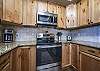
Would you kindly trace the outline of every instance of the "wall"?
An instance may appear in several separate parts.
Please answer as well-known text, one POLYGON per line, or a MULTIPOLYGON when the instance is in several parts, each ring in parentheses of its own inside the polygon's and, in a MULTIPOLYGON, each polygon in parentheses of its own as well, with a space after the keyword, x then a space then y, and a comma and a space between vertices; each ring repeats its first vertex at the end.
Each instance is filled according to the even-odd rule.
POLYGON ((84 28, 86 29, 75 30, 71 32, 71 33, 73 40, 74 41, 78 40, 79 41, 83 41, 96 42, 100 42, 100 26, 94 26, 96 27, 84 28))
POLYGON ((29 28, 21 27, 17 27, 16 30, 16 40, 14 41, 36 41, 36 34, 39 33, 44 32, 48 30, 49 33, 54 33, 55 35, 55 40, 57 40, 57 36, 56 35, 59 30, 60 33, 61 31, 63 35, 62 36, 62 42, 66 42, 66 34, 67 36, 69 32, 65 30, 60 30, 48 28, 29 28))

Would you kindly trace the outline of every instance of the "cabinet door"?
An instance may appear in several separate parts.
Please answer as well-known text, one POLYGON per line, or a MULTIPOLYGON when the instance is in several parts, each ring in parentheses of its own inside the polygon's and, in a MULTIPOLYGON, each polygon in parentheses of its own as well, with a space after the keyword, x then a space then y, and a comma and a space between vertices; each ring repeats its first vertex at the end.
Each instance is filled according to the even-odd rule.
POLYGON ((66 14, 66 9, 67 8, 63 7, 61 9, 61 22, 62 28, 66 28, 66 17, 65 12, 66 14))
POLYGON ((57 26, 61 28, 62 26, 63 28, 62 24, 61 17, 62 10, 61 12, 61 6, 57 6, 57 10, 58 18, 58 23, 57 21, 58 25, 57 26))
POLYGON ((20 48, 17 48, 11 51, 11 71, 21 71, 21 52, 20 48))
POLYGON ((80 6, 77 8, 81 11, 77 12, 79 13, 78 17, 79 15, 79 26, 86 25, 89 23, 88 14, 89 10, 88 12, 89 7, 88 3, 89 5, 88 0, 83 0, 79 3, 81 4, 77 6, 80 6))
POLYGON ((14 15, 15 8, 14 10, 15 6, 15 2, 14 1, 16 0, 5 0, 5 15, 6 13, 4 20, 12 22, 14 22, 14 17, 15 13, 14 15))
POLYGON ((92 17, 92 21, 93 23, 97 23, 100 22, 100 0, 92 0, 93 2, 92 3, 92 7, 93 11, 92 9, 93 12, 92 15, 93 13, 92 17))
POLYGON ((83 52, 81 52, 80 55, 80 71, 100 71, 100 58, 94 56, 83 52))
POLYGON ((22 0, 15 0, 15 4, 14 17, 14 22, 17 23, 22 23, 22 0))
POLYGON ((32 2, 32 25, 36 26, 35 25, 36 23, 36 19, 37 9, 37 1, 35 0, 32 2))
POLYGON ((47 2, 45 2, 41 0, 39 0, 38 3, 38 11, 41 12, 47 12, 47 2))
POLYGON ((78 53, 79 48, 77 44, 71 44, 70 51, 71 57, 71 61, 70 59, 71 65, 72 65, 78 69, 78 61, 79 51, 78 53))
POLYGON ((78 26, 77 25, 77 10, 76 12, 77 8, 75 7, 77 7, 75 3, 75 5, 71 4, 73 5, 66 6, 66 20, 67 26, 66 24, 67 28, 74 27, 78 26))
POLYGON ((70 48, 69 44, 63 44, 62 51, 62 67, 65 67, 70 64, 70 48))
POLYGON ((22 53, 21 58, 21 71, 36 71, 36 51, 35 47, 32 47, 28 46, 26 47, 22 47, 21 50, 21 55, 22 53))
POLYGON ((48 12, 52 13, 57 14, 57 5, 52 3, 48 3, 48 9, 47 7, 48 11, 48 12))

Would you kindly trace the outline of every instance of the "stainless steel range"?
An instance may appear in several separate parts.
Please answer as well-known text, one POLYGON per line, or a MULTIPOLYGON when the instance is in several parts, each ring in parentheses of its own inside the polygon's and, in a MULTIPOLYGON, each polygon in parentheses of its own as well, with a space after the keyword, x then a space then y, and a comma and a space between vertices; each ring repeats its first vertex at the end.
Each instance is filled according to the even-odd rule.
POLYGON ((37 71, 59 71, 59 68, 61 64, 62 49, 62 47, 61 49, 62 45, 61 43, 55 43, 54 40, 54 36, 50 34, 52 33, 47 34, 49 33, 44 33, 40 35, 42 35, 42 37, 37 37, 37 57, 36 55, 37 61, 37 71), (51 38, 52 36, 52 40, 51 38), (50 69, 52 70, 49 70, 50 69))

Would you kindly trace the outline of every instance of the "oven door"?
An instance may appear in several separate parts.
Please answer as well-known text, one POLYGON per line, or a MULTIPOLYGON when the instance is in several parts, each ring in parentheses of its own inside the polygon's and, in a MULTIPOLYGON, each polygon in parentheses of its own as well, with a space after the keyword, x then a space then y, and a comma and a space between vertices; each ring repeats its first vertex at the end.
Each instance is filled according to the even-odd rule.
POLYGON ((60 65, 61 61, 62 52, 61 47, 62 46, 45 46, 41 45, 43 46, 37 46, 37 66, 41 66, 37 68, 39 69, 40 67, 40 69, 43 68, 52 67, 55 66, 60 65), (46 66, 47 66, 48 67, 46 67, 46 66))

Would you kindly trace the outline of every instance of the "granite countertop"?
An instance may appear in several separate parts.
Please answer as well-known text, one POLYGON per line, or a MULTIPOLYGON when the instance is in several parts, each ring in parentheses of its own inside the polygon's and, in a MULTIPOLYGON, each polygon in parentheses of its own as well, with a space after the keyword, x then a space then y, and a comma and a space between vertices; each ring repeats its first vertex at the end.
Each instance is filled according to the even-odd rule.
POLYGON ((64 44, 70 43, 79 44, 77 45, 82 45, 90 47, 97 49, 100 49, 100 43, 99 42, 95 42, 85 41, 69 41, 71 42, 67 42, 64 44))
POLYGON ((0 56, 12 50, 13 49, 18 47, 21 46, 34 45, 36 45, 36 42, 32 41, 27 41, 29 42, 25 41, 22 41, 20 42, 7 43, 0 43, 0 56))
MULTIPOLYGON (((36 42, 32 41, 20 41, 20 42, 6 43, 0 43, 0 56, 10 51, 15 48, 22 46, 26 46, 35 45, 36 47, 36 42)), ((63 44, 66 44, 71 43, 81 45, 88 46, 93 48, 100 49, 100 43, 96 42, 82 41, 72 41, 68 42, 64 42, 63 44)))

